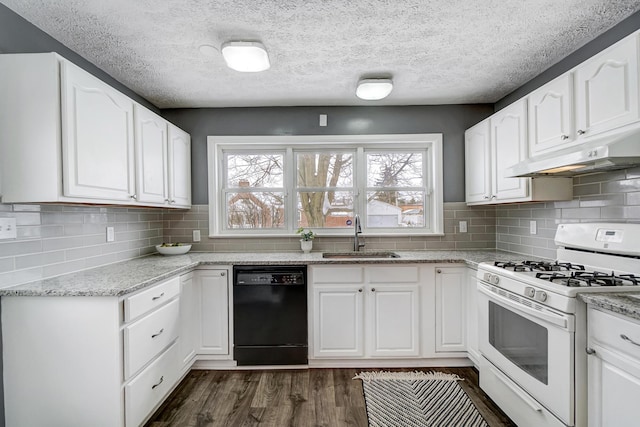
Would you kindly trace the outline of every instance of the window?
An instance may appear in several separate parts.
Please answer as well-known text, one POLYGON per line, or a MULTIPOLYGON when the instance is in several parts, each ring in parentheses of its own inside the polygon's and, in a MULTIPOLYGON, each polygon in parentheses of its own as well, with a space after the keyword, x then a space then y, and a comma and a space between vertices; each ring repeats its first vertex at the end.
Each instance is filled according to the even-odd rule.
POLYGON ((442 134, 421 134, 415 135, 301 136, 259 137, 208 137, 210 236, 290 236, 300 227, 312 229, 319 235, 331 236, 352 235, 353 217, 358 214, 362 218, 363 232, 369 235, 428 234, 442 234, 442 134))

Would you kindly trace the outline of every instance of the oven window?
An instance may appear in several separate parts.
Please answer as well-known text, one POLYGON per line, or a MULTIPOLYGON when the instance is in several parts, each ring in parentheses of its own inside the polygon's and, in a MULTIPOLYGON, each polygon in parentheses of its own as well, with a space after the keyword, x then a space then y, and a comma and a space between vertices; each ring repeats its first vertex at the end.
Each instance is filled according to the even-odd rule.
POLYGON ((524 371, 544 384, 548 386, 548 332, 546 328, 515 313, 489 300, 489 343, 504 356, 524 371))

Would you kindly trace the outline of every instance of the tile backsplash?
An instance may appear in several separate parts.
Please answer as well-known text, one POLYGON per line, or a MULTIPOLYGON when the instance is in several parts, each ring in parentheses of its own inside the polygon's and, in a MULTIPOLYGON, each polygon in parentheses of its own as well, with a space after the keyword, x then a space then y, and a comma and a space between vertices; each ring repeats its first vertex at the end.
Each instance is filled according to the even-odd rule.
MULTIPOLYGON (((482 249, 495 247, 495 207, 489 206, 468 208, 464 202, 444 203, 444 219, 445 235, 430 237, 421 236, 399 237, 364 237, 366 250, 442 250, 465 249, 482 249), (460 233, 457 226, 461 220, 467 221, 468 232, 460 233)), ((300 251, 299 237, 293 235, 289 237, 255 238, 209 238, 208 205, 194 205, 190 211, 164 213, 164 235, 168 242, 191 242, 193 229, 201 230, 202 242, 194 244, 192 250, 201 251, 228 252, 251 251, 255 252, 276 251, 300 251)), ((353 241, 352 237, 319 237, 314 240, 313 251, 343 251, 352 249, 353 241)))
MULTIPOLYGON (((300 251, 298 236, 265 239, 251 238, 208 238, 208 205, 194 205, 191 210, 177 210, 112 207, 49 205, 0 204, 0 217, 15 217, 17 222, 18 239, 0 240, 0 288, 142 256, 155 252, 154 246, 162 242, 192 242, 192 230, 201 230, 202 242, 194 244, 193 251, 233 252, 242 251, 300 251), (115 227, 115 242, 106 243, 106 227, 115 227)), ((626 170, 586 175, 574 178, 574 199, 570 201, 469 207, 463 202, 444 203, 445 236, 429 237, 365 237, 366 249, 407 250, 499 249, 530 255, 555 258, 554 235, 559 222, 640 222, 640 167, 626 170), (468 232, 460 233, 459 221, 467 221, 468 232), (531 220, 536 222, 537 234, 530 234, 531 220)), ((320 237, 314 241, 314 251, 338 251, 351 249, 352 239, 347 237, 320 237)))
POLYGON ((502 205, 497 207, 496 214, 497 226, 496 245, 498 249, 525 254, 552 258, 556 257, 554 238, 558 224, 577 222, 629 222, 640 223, 640 167, 630 169, 579 176, 574 178, 574 197, 572 201, 523 204, 502 205), (536 221, 537 235, 530 234, 530 221, 536 221))
POLYGON ((101 207, 87 206, 0 204, 0 217, 14 217, 17 223, 17 239, 0 240, 0 288, 67 273, 146 255, 155 251, 155 245, 161 243, 163 238, 163 210, 116 207, 101 207), (116 241, 106 243, 106 227, 114 227, 116 241))

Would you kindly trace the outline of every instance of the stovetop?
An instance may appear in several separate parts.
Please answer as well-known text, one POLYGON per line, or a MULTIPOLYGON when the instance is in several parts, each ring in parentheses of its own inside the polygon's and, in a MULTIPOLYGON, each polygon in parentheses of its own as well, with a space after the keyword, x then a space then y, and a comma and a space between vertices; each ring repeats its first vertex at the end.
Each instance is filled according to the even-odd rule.
POLYGON ((640 275, 625 273, 607 272, 587 269, 583 264, 579 264, 568 262, 532 261, 526 260, 521 262, 505 262, 495 261, 494 266, 508 271, 525 273, 534 272, 535 278, 562 286, 573 287, 628 286, 640 286, 640 275))

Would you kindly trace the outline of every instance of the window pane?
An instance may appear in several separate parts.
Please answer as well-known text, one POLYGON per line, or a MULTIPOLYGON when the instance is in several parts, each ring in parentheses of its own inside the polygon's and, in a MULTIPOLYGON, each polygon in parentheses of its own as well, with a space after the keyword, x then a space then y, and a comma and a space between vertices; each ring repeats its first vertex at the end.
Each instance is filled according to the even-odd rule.
POLYGON ((226 159, 226 170, 227 174, 226 179, 226 188, 243 187, 256 187, 279 188, 283 188, 283 163, 284 155, 277 153, 267 153, 265 154, 227 154, 226 159))
POLYGON ((284 192, 249 192, 245 193, 227 193, 227 229, 255 229, 284 228, 285 225, 284 192))
POLYGON ((353 184, 353 153, 333 153, 329 152, 323 153, 320 152, 316 153, 299 153, 297 156, 297 187, 351 187, 353 184))
POLYGON ((329 228, 350 227, 346 222, 353 219, 353 203, 354 197, 353 192, 347 191, 328 191, 324 192, 298 192, 298 209, 299 215, 297 227, 324 227, 329 228))
POLYGON ((424 191, 378 191, 378 192, 367 192, 366 220, 367 218, 366 226, 370 228, 409 227, 424 227, 425 223, 424 195, 424 191))
POLYGON ((393 152, 389 153, 367 153, 367 187, 420 187, 424 185, 423 174, 423 155, 419 152, 393 152))

